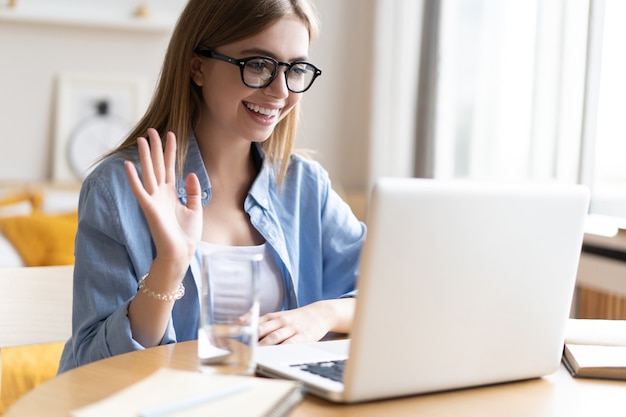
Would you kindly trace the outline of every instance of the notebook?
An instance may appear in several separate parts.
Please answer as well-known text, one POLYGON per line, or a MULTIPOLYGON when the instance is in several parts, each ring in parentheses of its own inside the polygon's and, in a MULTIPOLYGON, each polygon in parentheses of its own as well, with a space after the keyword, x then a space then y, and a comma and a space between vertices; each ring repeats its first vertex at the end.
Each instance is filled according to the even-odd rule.
POLYGON ((368 232, 361 259, 356 312, 349 340, 260 347, 257 352, 257 373, 271 377, 301 380, 308 392, 333 401, 350 403, 472 387, 535 378, 553 373, 560 364, 565 328, 570 311, 590 194, 586 187, 577 185, 502 184, 401 178, 380 178, 372 189, 367 217, 368 232), (295 365, 346 359, 344 376, 341 382, 318 376, 295 365))
POLYGON ((161 368, 150 375, 122 390, 104 399, 72 411, 70 417, 159 417, 163 416, 192 417, 220 416, 237 417, 280 417, 288 415, 291 409, 303 400, 302 384, 296 381, 275 380, 233 375, 206 374, 195 371, 189 371, 161 368))

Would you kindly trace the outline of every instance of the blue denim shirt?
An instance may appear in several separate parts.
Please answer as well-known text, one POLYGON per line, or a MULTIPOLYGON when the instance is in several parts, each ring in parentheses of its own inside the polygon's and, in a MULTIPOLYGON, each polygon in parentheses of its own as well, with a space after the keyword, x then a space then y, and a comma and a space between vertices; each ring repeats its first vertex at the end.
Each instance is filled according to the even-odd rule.
MULTIPOLYGON (((79 198, 79 219, 75 245, 72 336, 66 344, 61 358, 59 373, 93 361, 143 348, 132 336, 127 313, 129 304, 137 292, 139 278, 148 271, 155 256, 155 248, 145 217, 132 192, 123 165, 125 156, 116 154, 101 162, 84 181, 79 198)), ((261 146, 252 145, 261 168, 245 200, 244 209, 249 215, 252 224, 265 239, 284 277, 285 293, 283 308, 291 309, 317 301, 354 295, 360 253, 366 232, 365 225, 354 216, 350 208, 332 189, 328 174, 317 162, 293 155, 287 176, 280 190, 277 185, 274 168, 265 160, 261 146)), ((184 297, 176 302, 161 344, 196 339, 199 314, 199 300, 198 296, 201 262, 197 252, 183 280, 186 291, 184 297)), ((202 190, 202 205, 211 199, 211 186, 195 138, 191 137, 183 177, 192 172, 198 176, 202 190)), ((186 203, 184 180, 180 178, 177 188, 181 202, 186 203)))

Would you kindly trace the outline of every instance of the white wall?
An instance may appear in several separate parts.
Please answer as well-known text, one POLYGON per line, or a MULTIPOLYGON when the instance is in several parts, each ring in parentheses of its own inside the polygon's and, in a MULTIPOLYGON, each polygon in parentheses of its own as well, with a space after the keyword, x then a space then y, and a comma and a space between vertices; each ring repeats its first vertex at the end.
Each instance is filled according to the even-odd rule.
MULTIPOLYGON (((109 28, 103 25, 92 27, 76 24, 17 21, 6 18, 8 11, 0 9, 0 135, 2 146, 0 153, 0 182, 15 181, 37 181, 51 179, 55 115, 55 81, 58 74, 65 72, 92 73, 116 76, 126 74, 148 77, 152 86, 156 80, 169 36, 169 30, 136 30, 131 27, 109 28)), ((335 183, 346 188, 359 188, 365 186, 367 179, 368 140, 373 10, 375 0, 314 0, 322 17, 322 37, 312 45, 310 60, 323 69, 323 75, 303 98, 302 129, 298 147, 316 150, 316 156, 328 169, 335 183)), ((52 6, 41 0, 21 0, 17 6, 31 4, 34 9, 52 6)), ((79 3, 83 11, 88 3, 79 3)), ((129 4, 118 1, 111 4, 129 4)), ((93 0, 89 4, 100 3, 93 0)))
POLYGON ((14 22, 0 20, 0 131, 2 146, 0 153, 0 181, 20 180, 31 181, 50 179, 52 171, 53 140, 55 108, 55 83, 57 75, 65 72, 146 76, 154 86, 168 38, 168 32, 154 31, 115 30, 104 28, 91 28, 53 24, 14 22))
POLYGON ((303 112, 302 131, 300 146, 317 150, 316 158, 321 161, 329 171, 333 180, 348 189, 359 189, 365 187, 368 181, 367 172, 369 140, 373 42, 374 37, 373 20, 376 0, 315 0, 322 22, 320 38, 313 44, 310 53, 311 61, 323 69, 323 75, 303 99, 303 112))

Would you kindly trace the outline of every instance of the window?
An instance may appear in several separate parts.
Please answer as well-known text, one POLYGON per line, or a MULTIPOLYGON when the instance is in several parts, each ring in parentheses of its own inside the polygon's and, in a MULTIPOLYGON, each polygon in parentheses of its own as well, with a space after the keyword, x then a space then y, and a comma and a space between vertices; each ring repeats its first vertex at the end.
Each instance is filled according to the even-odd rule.
POLYGON ((537 182, 585 183, 593 190, 591 212, 626 217, 626 132, 623 121, 626 117, 626 59, 620 42, 626 38, 626 2, 619 0, 441 0, 434 138, 434 177, 537 182))
POLYGON ((623 41, 626 37, 626 27, 624 23, 626 16, 626 3, 622 0, 606 0, 603 17, 600 47, 600 56, 596 128, 592 153, 587 159, 591 176, 590 181, 593 193, 591 212, 626 218, 626 128, 624 122, 626 115, 626 56, 623 49, 623 41))
POLYGON ((579 155, 581 116, 584 87, 587 9, 584 1, 456 0, 442 2, 438 93, 435 130, 435 177, 444 178, 501 179, 511 181, 553 181, 576 182, 579 155))

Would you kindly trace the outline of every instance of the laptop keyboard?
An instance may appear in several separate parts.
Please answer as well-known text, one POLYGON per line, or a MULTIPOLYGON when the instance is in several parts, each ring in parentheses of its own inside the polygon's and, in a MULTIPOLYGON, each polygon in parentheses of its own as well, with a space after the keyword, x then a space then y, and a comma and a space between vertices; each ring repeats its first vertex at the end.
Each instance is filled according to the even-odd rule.
POLYGON ((291 366, 338 382, 342 381, 346 360, 336 360, 334 361, 328 361, 313 363, 295 365, 291 365, 291 366))

